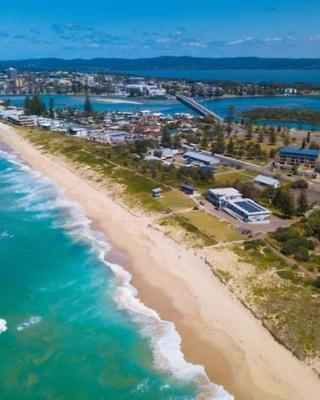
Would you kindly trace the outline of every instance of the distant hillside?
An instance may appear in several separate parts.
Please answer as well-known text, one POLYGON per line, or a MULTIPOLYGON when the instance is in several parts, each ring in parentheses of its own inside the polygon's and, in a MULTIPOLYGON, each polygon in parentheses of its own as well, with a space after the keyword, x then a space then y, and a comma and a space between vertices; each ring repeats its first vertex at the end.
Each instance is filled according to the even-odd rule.
POLYGON ((133 59, 97 58, 89 60, 81 59, 77 59, 69 60, 54 58, 7 61, 0 61, 0 69, 11 67, 15 67, 24 70, 50 71, 59 70, 86 71, 110 71, 143 70, 154 70, 158 69, 167 70, 204 70, 227 69, 251 69, 253 70, 266 69, 272 70, 277 69, 287 70, 292 69, 320 69, 320 59, 303 59, 275 58, 242 57, 234 58, 215 58, 179 57, 164 56, 155 58, 133 59))

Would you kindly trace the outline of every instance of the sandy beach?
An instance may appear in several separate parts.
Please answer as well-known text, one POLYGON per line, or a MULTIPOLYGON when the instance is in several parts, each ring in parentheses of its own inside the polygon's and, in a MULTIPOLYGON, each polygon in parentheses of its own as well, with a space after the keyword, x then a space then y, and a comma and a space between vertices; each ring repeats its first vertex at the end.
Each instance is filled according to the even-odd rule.
POLYGON ((94 101, 99 102, 97 103, 115 104, 126 104, 139 105, 143 104, 143 103, 136 101, 128 100, 124 98, 123 99, 117 98, 111 98, 97 97, 93 97, 94 101))
MULTIPOLYGON (((65 192, 68 198, 77 202, 83 206, 87 215, 93 222, 95 228, 104 232, 114 247, 109 260, 120 263, 133 274, 133 284, 138 290, 140 299, 148 306, 156 310, 163 319, 174 322, 178 331, 182 338, 182 348, 187 361, 203 365, 212 381, 223 386, 230 393, 240 400, 319 400, 320 380, 313 370, 297 359, 287 350, 273 339, 271 335, 262 325, 214 275, 204 259, 191 250, 177 244, 152 225, 152 218, 133 212, 115 200, 106 189, 85 178, 82 172, 63 160, 43 154, 15 132, 13 128, 0 124, 0 140, 8 144, 34 169, 53 179, 65 192)), ((216 252, 216 264, 228 262, 228 253, 216 252)))

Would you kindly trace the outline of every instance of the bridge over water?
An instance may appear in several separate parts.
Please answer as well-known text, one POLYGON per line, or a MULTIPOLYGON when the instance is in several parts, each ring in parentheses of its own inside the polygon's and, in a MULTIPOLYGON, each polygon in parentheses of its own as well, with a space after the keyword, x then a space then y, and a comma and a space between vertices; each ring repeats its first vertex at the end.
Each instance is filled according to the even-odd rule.
POLYGON ((203 116, 210 116, 214 118, 218 123, 223 123, 224 119, 215 113, 196 101, 192 98, 186 96, 180 95, 176 95, 176 99, 190 108, 198 113, 203 116))

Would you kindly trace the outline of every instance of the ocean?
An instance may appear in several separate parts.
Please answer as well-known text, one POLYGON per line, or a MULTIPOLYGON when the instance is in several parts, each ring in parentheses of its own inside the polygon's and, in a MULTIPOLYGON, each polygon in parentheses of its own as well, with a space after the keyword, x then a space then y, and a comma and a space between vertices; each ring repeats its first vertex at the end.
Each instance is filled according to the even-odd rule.
POLYGON ((159 399, 185 400, 194 399, 203 392, 210 399, 233 399, 223 389, 209 381, 202 367, 187 363, 180 350, 180 339, 172 323, 162 321, 156 312, 146 307, 139 301, 135 288, 130 284, 131 275, 120 266, 106 261, 112 247, 104 235, 91 229, 90 222, 79 205, 66 199, 61 189, 49 179, 32 170, 5 146, 1 145, 0 152, 0 398, 4 400, 20 400, 64 399, 68 400, 159 399))

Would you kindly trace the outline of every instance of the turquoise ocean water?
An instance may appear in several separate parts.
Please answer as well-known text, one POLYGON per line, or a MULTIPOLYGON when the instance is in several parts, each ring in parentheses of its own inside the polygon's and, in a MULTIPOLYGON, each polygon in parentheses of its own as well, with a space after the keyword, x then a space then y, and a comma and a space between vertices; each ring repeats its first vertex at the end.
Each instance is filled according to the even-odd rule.
POLYGON ((106 262, 111 247, 103 235, 92 230, 80 206, 67 200, 60 189, 50 180, 33 171, 2 144, 0 150, 0 400, 21 400, 64 399, 69 400, 108 399, 196 399, 200 393, 206 393, 206 398, 219 399, 232 399, 223 389, 209 382, 202 367, 186 363, 179 348, 180 339, 172 324, 161 320, 155 312, 145 307, 136 296, 136 291, 130 284, 130 275, 120 266, 106 262))

